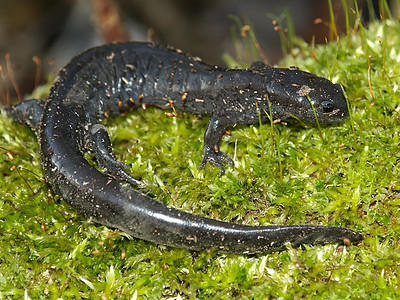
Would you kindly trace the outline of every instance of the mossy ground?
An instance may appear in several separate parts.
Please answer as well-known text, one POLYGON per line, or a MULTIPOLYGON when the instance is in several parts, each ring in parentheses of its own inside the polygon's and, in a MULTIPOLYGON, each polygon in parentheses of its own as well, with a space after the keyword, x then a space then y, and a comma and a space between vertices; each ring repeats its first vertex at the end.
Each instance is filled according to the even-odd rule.
POLYGON ((347 38, 315 48, 298 40, 298 48, 281 65, 296 65, 303 69, 331 79, 344 85, 351 105, 351 119, 334 126, 311 128, 300 124, 274 125, 272 130, 269 124, 238 127, 224 138, 222 150, 235 159, 235 168, 228 168, 225 176, 218 177, 219 170, 211 166, 198 170, 202 155, 202 137, 209 118, 200 119, 190 115, 167 116, 164 111, 150 109, 133 112, 108 124, 117 157, 131 166, 131 173, 144 181, 147 191, 157 199, 169 205, 212 218, 254 225, 279 224, 315 224, 345 226, 362 232, 367 237, 361 244, 348 247, 336 245, 306 246, 277 253, 249 256, 196 252, 170 248, 131 238, 122 232, 93 224, 73 210, 54 194, 44 181, 36 138, 25 126, 15 124, 2 113, 0 120, 0 250, 0 298, 21 299, 25 293, 33 299, 118 299, 204 299, 208 298, 223 299, 300 299, 304 298, 339 299, 349 298, 372 299, 399 299, 400 240, 400 200, 399 129, 400 107, 400 23, 395 20, 373 25, 362 34, 351 34, 350 45, 347 38))

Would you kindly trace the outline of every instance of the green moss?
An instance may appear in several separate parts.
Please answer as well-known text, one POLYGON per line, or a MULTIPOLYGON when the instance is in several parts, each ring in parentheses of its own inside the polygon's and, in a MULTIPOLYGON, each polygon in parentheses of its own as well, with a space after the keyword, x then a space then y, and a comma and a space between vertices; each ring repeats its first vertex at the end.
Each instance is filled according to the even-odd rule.
POLYGON ((144 181, 146 190, 159 200, 169 205, 212 218, 248 224, 316 224, 344 226, 362 231, 367 239, 358 246, 343 247, 335 245, 311 246, 263 255, 247 256, 200 253, 166 247, 131 238, 122 232, 93 224, 68 207, 63 201, 53 194, 43 179, 35 136, 26 127, 12 123, 3 113, 0 119, 0 232, 0 298, 23 298, 25 291, 32 299, 51 298, 126 299, 147 298, 216 299, 321 298, 338 299, 358 297, 363 298, 395 299, 399 297, 400 235, 399 165, 399 125, 400 23, 390 20, 383 24, 372 24, 360 40, 359 34, 353 34, 348 45, 347 38, 317 48, 296 40, 297 48, 290 49, 293 55, 281 62, 283 66, 294 65, 344 84, 351 107, 352 119, 336 126, 323 127, 320 134, 317 128, 277 124, 271 129, 269 124, 235 128, 224 140, 222 150, 235 158, 235 169, 228 168, 225 176, 218 177, 219 170, 210 166, 200 171, 197 167, 202 158, 202 137, 208 121, 189 115, 167 116, 164 111, 150 109, 138 111, 108 124, 118 158, 130 164, 132 174, 144 181))

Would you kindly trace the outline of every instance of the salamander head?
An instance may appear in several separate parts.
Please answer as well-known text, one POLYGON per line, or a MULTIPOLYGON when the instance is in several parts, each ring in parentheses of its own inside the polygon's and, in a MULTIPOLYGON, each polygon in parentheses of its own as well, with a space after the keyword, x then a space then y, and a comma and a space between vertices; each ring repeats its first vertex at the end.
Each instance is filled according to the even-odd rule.
MULTIPOLYGON (((268 96, 268 99, 271 106, 273 119, 285 120, 294 117, 306 122, 316 123, 316 116, 319 123, 324 124, 335 123, 343 121, 348 118, 349 115, 347 103, 343 93, 342 87, 338 84, 334 84, 326 78, 319 77, 311 73, 301 71, 297 68, 281 69, 283 68, 272 68, 260 63, 251 65, 253 66, 248 70, 252 73, 251 77, 250 90, 254 91, 260 94, 268 96)), ((268 104, 264 103, 258 103, 259 107, 268 104)), ((268 110, 269 104, 263 108, 268 110)))
POLYGON ((272 108, 273 114, 275 109, 276 113, 275 118, 287 119, 293 116, 307 122, 316 123, 316 115, 319 122, 324 124, 340 122, 346 119, 349 115, 347 103, 343 93, 342 87, 338 84, 334 84, 327 79, 296 69, 275 69, 269 68, 270 72, 268 76, 270 80, 267 84, 267 88, 272 108))

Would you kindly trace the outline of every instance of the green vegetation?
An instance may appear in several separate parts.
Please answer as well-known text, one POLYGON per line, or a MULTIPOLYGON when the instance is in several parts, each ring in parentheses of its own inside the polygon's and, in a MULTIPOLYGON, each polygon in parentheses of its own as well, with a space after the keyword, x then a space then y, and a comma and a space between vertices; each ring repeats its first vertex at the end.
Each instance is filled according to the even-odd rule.
POLYGON ((149 193, 166 204, 215 219, 255 225, 280 224, 318 224, 344 226, 363 232, 367 238, 359 245, 347 247, 338 245, 310 246, 262 255, 244 256, 189 251, 170 248, 131 238, 122 232, 93 224, 74 211, 53 193, 43 179, 37 142, 33 133, 24 126, 15 124, 2 113, 0 120, 0 250, 0 298, 22 299, 25 292, 33 299, 118 299, 207 299, 231 299, 235 297, 246 299, 298 299, 302 298, 333 299, 357 298, 366 299, 398 299, 400 295, 400 209, 399 121, 400 115, 400 22, 386 19, 383 23, 373 23, 368 28, 358 27, 358 31, 348 28, 349 36, 322 46, 311 46, 297 39, 290 41, 295 44, 281 66, 296 65, 303 69, 331 79, 344 85, 351 108, 351 119, 336 126, 310 128, 300 124, 265 124, 235 128, 224 140, 222 150, 235 159, 235 169, 228 168, 225 176, 218 177, 219 170, 209 165, 202 171, 197 167, 202 158, 202 137, 208 120, 188 115, 167 116, 164 111, 150 109, 138 111, 109 123, 108 127, 119 159, 128 163, 134 176, 143 180, 149 193))

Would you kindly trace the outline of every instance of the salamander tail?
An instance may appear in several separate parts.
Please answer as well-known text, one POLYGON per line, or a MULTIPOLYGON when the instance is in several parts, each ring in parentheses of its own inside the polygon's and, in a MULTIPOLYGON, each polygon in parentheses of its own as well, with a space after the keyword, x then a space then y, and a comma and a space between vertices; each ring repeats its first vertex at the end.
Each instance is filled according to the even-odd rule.
POLYGON ((4 109, 12 119, 17 122, 29 125, 32 130, 36 133, 38 132, 38 128, 44 112, 45 103, 46 102, 34 99, 30 99, 22 102, 14 106, 8 107, 4 109))

